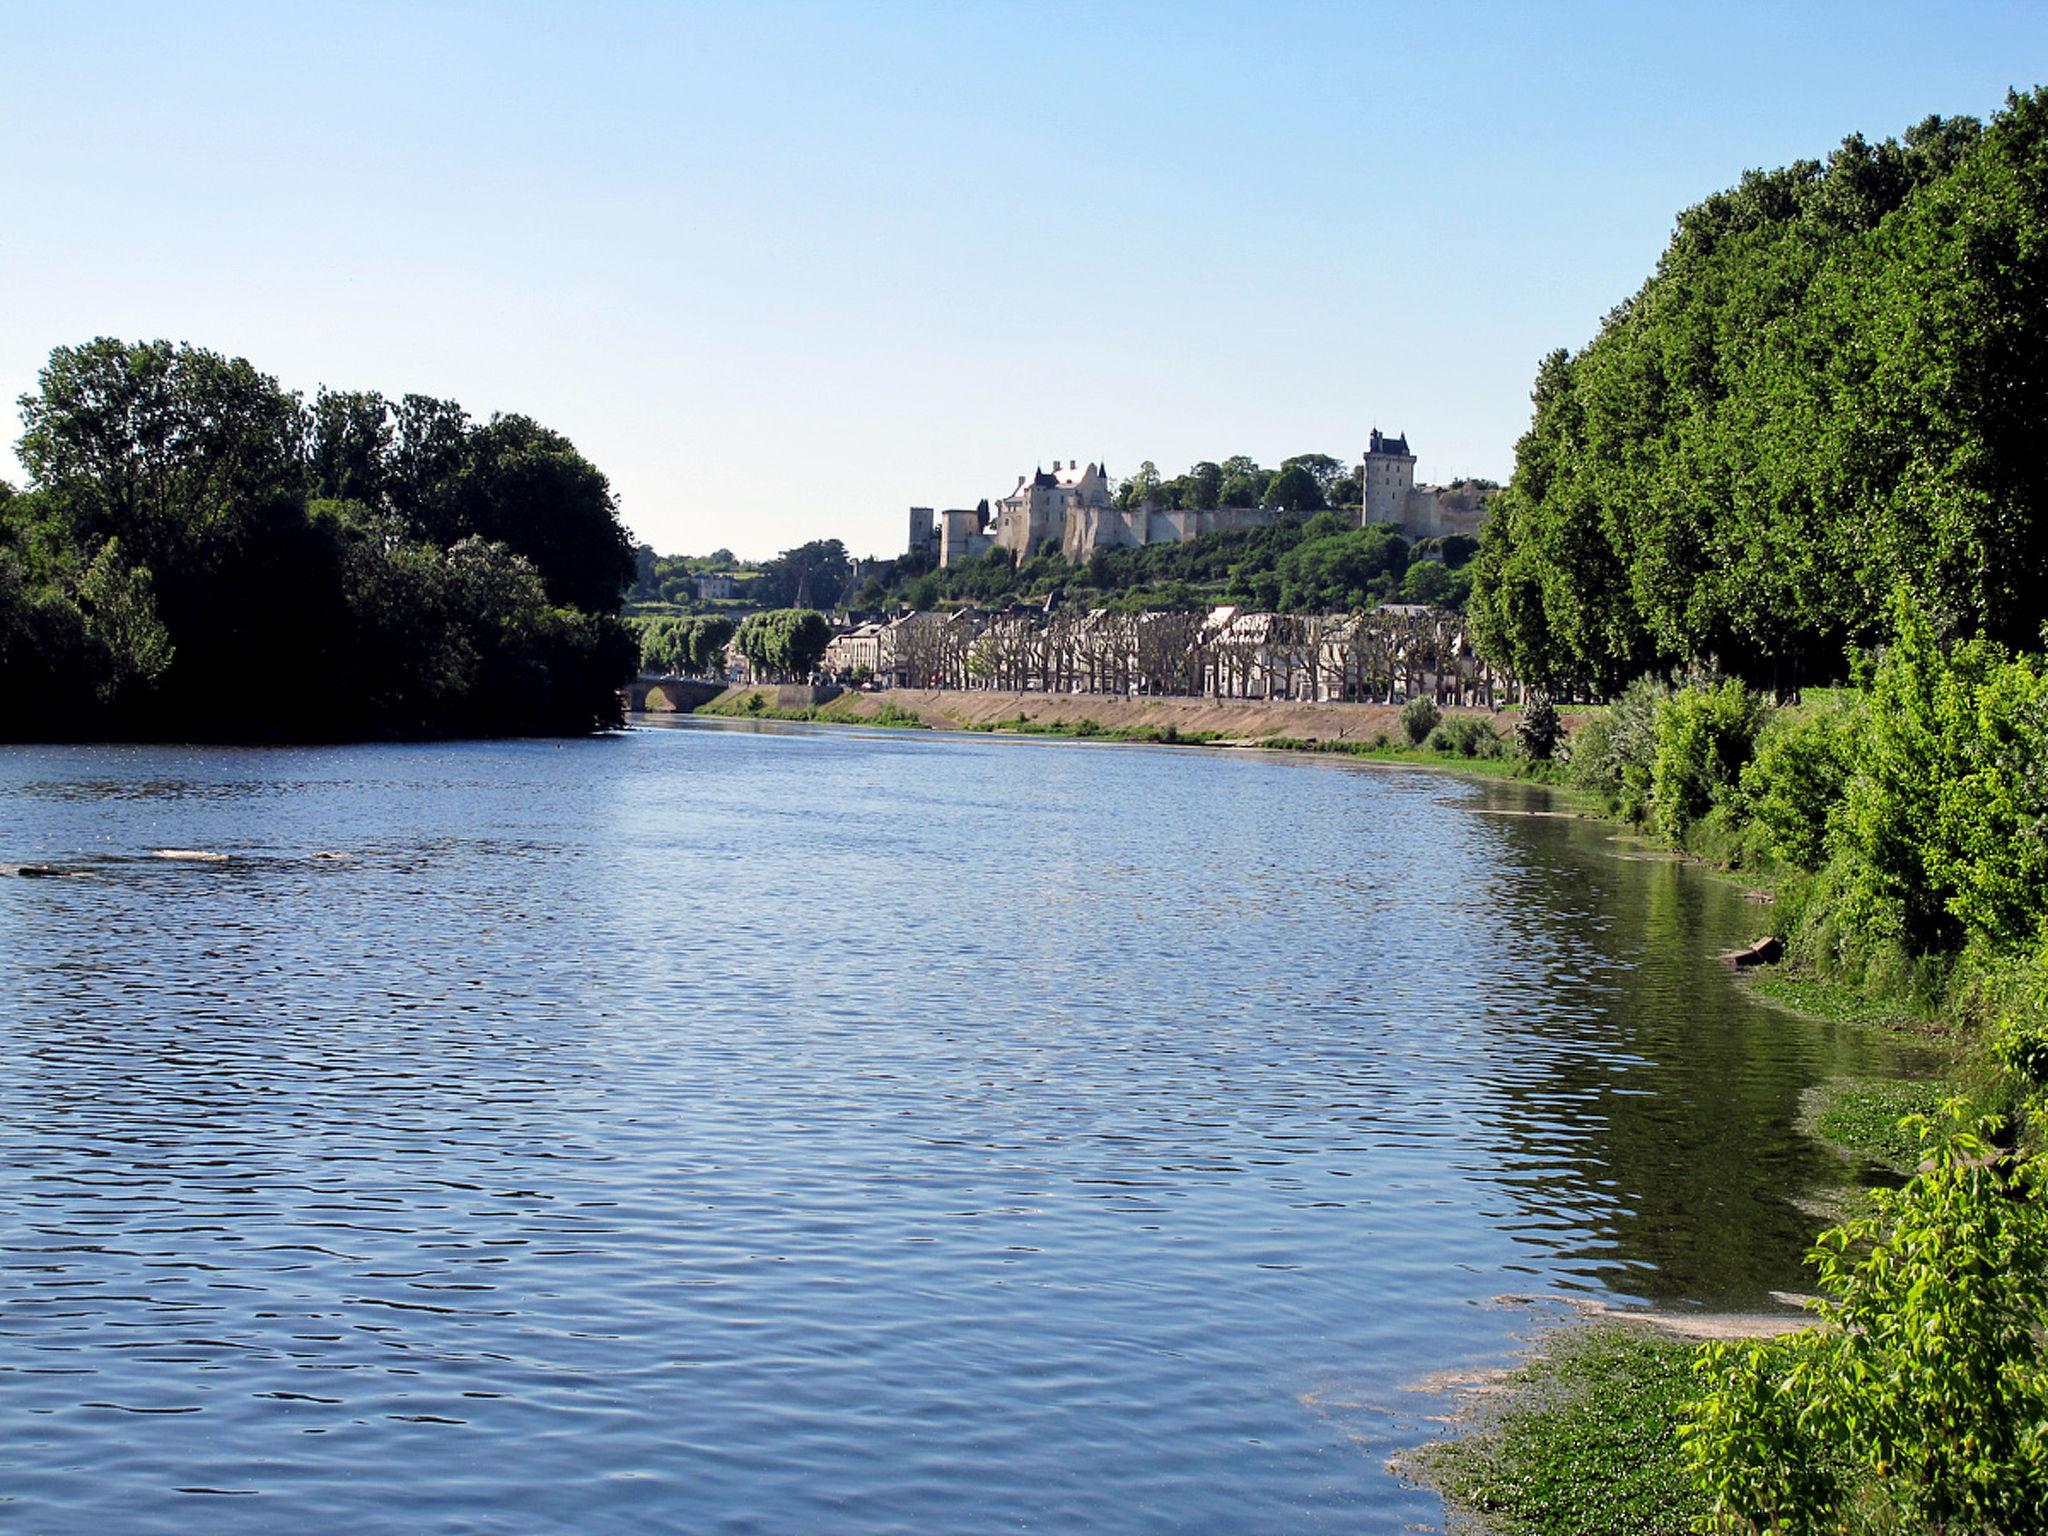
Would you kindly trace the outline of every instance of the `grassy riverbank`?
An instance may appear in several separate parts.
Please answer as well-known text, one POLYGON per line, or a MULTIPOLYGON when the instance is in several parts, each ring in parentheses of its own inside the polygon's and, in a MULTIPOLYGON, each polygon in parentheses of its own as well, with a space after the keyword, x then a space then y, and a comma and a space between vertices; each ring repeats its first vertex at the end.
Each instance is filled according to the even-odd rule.
MULTIPOLYGON (((1712 1507, 1726 1526, 1869 1531, 1924 1528, 1928 1510, 1993 1511, 2039 1499, 2048 1383, 2038 1341, 2048 1314, 2048 1219, 2042 1210, 2042 1083, 2048 1079, 2048 914, 2026 764, 2043 761, 2040 667, 1983 645, 1942 651, 1914 612, 1900 611, 1898 636, 1862 687, 1782 711, 1729 682, 1637 686, 1573 740, 1563 777, 1648 838, 1737 875, 1772 900, 1759 910, 1789 958, 1746 982, 1772 1004, 1840 1025, 1903 1034, 1948 1059, 1929 1080, 1835 1080, 1808 1096, 1799 1128, 1842 1154, 1847 1177, 1904 1184, 1833 1201, 1841 1224, 1816 1239, 1815 1286, 1833 1309, 1779 1342, 1700 1349, 1602 1332, 1550 1338, 1464 1439, 1425 1455, 1421 1466, 1451 1502, 1507 1533, 1681 1532, 1712 1507)), ((2019 1529, 2005 1522, 1956 1519, 1951 1531, 2019 1529)))
POLYGON ((1408 743, 1396 706, 1277 700, 1230 700, 898 690, 876 694, 847 692, 819 705, 778 704, 774 688, 736 686, 695 712, 709 717, 1051 737, 1151 745, 1213 747, 1339 755, 1362 760, 1557 785, 1558 776, 1549 764, 1536 762, 1518 749, 1513 738, 1516 711, 1445 710, 1446 722, 1473 722, 1457 729, 1468 752, 1408 743))
POLYGON ((1502 1536, 1684 1536, 1709 1506, 1675 1447, 1681 1411, 1695 1390, 1694 1345, 1619 1322, 1553 1329, 1514 1374, 1467 1399, 1467 1434, 1426 1448, 1414 1469, 1457 1509, 1483 1520, 1502 1536))

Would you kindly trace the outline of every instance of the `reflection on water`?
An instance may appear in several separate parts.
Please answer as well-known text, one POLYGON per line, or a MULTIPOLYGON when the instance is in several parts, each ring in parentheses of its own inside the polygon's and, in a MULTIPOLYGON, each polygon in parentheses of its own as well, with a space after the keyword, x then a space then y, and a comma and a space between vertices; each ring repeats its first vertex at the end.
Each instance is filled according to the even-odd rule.
POLYGON ((0 861, 94 869, 94 880, 0 881, 0 1517, 40 1531, 876 1531, 1386 1529, 1439 1516, 1434 1500, 1383 1473, 1384 1456, 1425 1436, 1431 1401, 1400 1388, 1431 1370, 1498 1356, 1522 1319, 1488 1301, 1504 1291, 1591 1290, 1654 1303, 1750 1306, 1797 1282, 1809 1223, 1789 1202, 1834 1171, 1790 1130, 1805 1085, 1873 1063, 1869 1041, 1751 1007, 1712 959, 1754 922, 1736 890, 1666 862, 1621 859, 1598 826, 1478 811, 1541 801, 1424 775, 1200 752, 694 726, 599 741, 285 751, 35 749, 0 752, 0 861), (149 859, 155 848, 227 850, 225 865, 149 859))

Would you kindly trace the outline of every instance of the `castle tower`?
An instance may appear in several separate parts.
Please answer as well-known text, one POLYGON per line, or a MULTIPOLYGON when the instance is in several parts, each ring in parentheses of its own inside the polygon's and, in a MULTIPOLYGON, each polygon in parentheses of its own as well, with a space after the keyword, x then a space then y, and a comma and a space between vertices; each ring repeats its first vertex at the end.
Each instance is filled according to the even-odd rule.
POLYGON ((1364 463, 1363 524, 1404 524, 1407 498, 1414 485, 1415 456, 1409 451, 1405 436, 1385 436, 1375 427, 1371 433, 1364 463))
POLYGON ((938 540, 935 512, 931 507, 910 507, 909 512, 909 528, 908 553, 915 555, 926 553, 935 553, 938 540))

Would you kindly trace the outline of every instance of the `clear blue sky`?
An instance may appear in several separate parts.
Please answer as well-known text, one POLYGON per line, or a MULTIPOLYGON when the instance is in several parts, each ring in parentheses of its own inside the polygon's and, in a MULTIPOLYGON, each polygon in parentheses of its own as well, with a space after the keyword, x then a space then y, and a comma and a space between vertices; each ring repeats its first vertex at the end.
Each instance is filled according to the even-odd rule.
POLYGON ((477 414, 519 409, 565 431, 610 475, 630 526, 663 551, 764 553, 831 534, 863 554, 899 548, 908 504, 967 505, 1056 457, 1105 458, 1114 473, 1231 454, 1358 453, 1370 426, 1407 430, 1424 479, 1507 474, 1539 356, 1583 341, 1650 270, 1678 210, 1756 167, 1825 153, 1849 131, 1890 135, 1930 112, 1988 115, 2048 61, 2048 4, 738 4, 6 4, 0 2, 0 426, 53 345, 103 334, 188 340, 247 357, 309 395, 316 383, 453 396, 477 414))

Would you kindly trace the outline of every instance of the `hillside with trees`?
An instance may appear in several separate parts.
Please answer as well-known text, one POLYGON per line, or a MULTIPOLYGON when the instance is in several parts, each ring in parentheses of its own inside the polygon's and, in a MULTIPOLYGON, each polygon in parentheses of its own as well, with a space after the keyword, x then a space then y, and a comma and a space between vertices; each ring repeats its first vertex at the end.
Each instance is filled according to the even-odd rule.
POLYGON ((1655 273, 1582 350, 1544 359, 1512 482, 1496 505, 1478 562, 1472 613, 1483 647, 1518 676, 1542 686, 1607 693, 1645 670, 1710 663, 1779 690, 1842 675, 1845 648, 1881 637, 1890 593, 1903 581, 1943 634, 1983 633, 2008 643, 2034 644, 2048 609, 2048 457, 2040 450, 2048 420, 2048 97, 2017 95, 1989 122, 1929 117, 1894 142, 1848 138, 1830 158, 1753 174, 1683 214, 1655 273))
POLYGON ((617 719, 616 686, 632 669, 636 645, 616 615, 634 563, 607 480, 562 435, 518 414, 476 422, 450 400, 321 390, 310 406, 248 362, 189 345, 104 339, 54 350, 35 391, 20 399, 28 489, 0 496, 0 693, 9 701, 0 732, 17 739, 100 736, 278 740, 587 731, 617 719))
POLYGON ((1389 526, 1355 527, 1355 511, 1323 511, 1306 516, 1286 516, 1263 528, 1212 532, 1184 542, 1097 549, 1084 564, 1072 565, 1055 549, 1043 549, 1020 563, 1000 548, 941 571, 915 559, 899 561, 885 574, 863 583, 847 600, 857 610, 876 611, 899 604, 927 608, 952 603, 1042 602, 1047 598, 1134 609, 1195 609, 1225 602, 1281 612, 1349 610, 1391 601, 1421 602, 1454 609, 1462 606, 1471 581, 1468 566, 1478 543, 1460 535, 1411 543, 1389 526))

